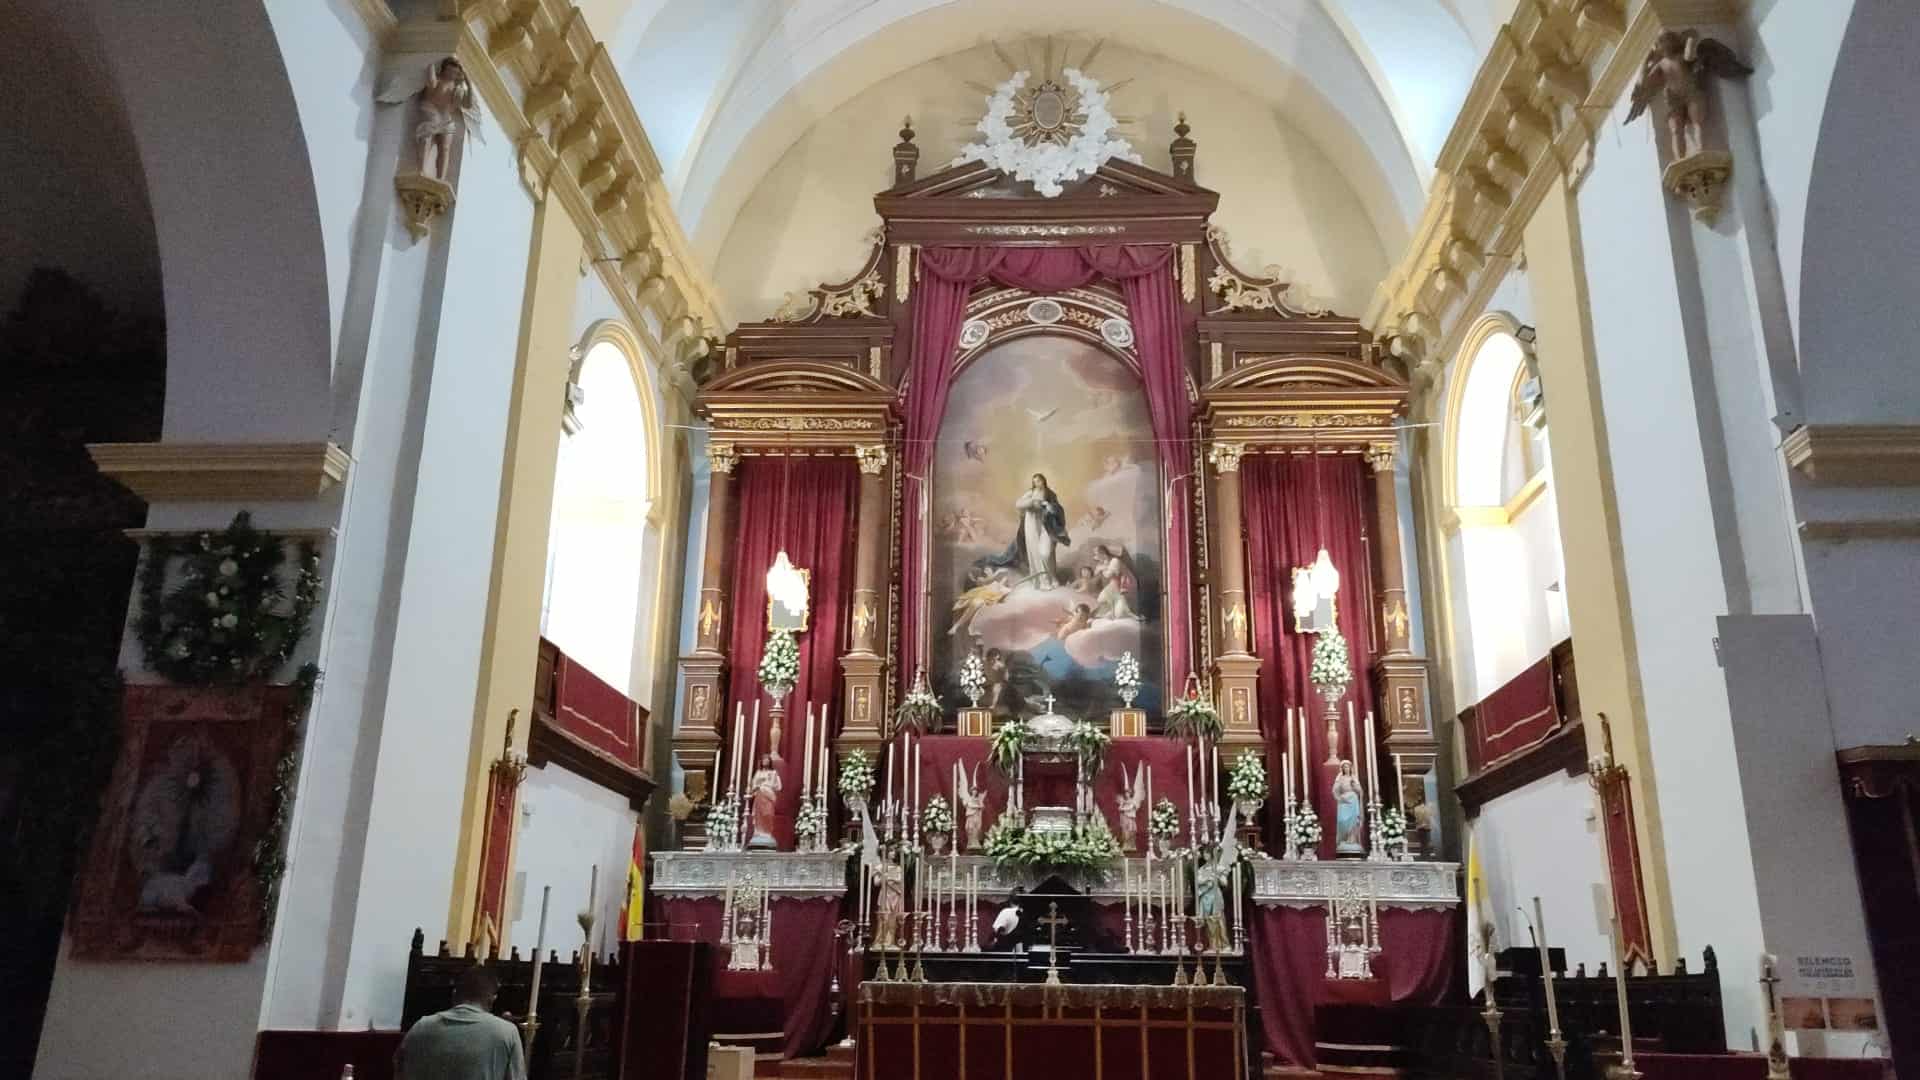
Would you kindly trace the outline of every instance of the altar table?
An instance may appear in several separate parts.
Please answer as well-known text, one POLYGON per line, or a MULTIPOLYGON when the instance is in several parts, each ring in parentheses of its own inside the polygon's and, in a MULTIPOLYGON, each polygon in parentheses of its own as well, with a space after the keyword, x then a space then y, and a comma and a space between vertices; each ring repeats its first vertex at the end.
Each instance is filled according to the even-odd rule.
POLYGON ((1202 1080, 1223 1080, 1247 1075, 1245 992, 1234 986, 1045 985, 965 982, 886 983, 865 982, 858 991, 856 1080, 1202 1080))

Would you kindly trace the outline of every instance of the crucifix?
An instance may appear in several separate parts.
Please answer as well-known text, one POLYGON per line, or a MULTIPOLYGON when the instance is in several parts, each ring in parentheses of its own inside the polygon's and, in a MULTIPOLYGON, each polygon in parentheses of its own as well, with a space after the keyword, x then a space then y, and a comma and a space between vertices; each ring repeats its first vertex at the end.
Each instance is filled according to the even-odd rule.
POLYGON ((1057 931, 1060 926, 1070 924, 1068 920, 1058 915, 1057 902, 1049 902, 1049 916, 1038 919, 1038 923, 1047 927, 1049 932, 1049 963, 1046 980, 1047 985, 1061 985, 1057 963, 1057 931))
POLYGON ((1046 713, 1050 716, 1054 714, 1055 696, 1049 691, 1045 698, 1045 703, 1046 713))

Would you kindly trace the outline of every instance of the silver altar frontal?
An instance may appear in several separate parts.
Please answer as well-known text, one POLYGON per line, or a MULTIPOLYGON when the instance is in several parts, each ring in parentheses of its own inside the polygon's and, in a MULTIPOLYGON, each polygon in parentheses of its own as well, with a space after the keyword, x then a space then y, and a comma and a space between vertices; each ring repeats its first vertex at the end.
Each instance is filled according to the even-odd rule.
POLYGON ((1342 896, 1358 895, 1370 898, 1380 908, 1407 909, 1441 909, 1459 906, 1459 863, 1446 862, 1301 861, 1254 858, 1250 864, 1254 877, 1252 897, 1257 905, 1323 909, 1342 896))
POLYGON ((652 878, 648 889, 656 896, 680 898, 724 898, 730 883, 739 884, 750 881, 763 886, 772 899, 810 899, 839 897, 846 892, 846 869, 849 855, 841 852, 810 853, 745 851, 741 852, 669 851, 652 853, 652 878))

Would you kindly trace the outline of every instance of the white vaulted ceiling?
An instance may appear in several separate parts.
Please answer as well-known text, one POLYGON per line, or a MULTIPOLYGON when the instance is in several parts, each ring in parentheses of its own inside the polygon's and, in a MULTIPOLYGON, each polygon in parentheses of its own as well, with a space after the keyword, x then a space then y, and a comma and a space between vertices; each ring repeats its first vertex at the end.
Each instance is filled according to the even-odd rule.
MULTIPOLYGON (((1059 34, 1106 40, 1190 66, 1234 84, 1312 140, 1359 194, 1383 240, 1403 236, 1419 212, 1430 168, 1474 73, 1479 56, 1511 0, 767 0, 581 0, 582 9, 618 64, 663 166, 683 223, 702 257, 713 260, 739 210, 761 180, 814 123, 869 87, 911 68, 979 45, 1059 34)), ((1097 73, 1108 81, 1126 76, 1115 71, 1097 73)))

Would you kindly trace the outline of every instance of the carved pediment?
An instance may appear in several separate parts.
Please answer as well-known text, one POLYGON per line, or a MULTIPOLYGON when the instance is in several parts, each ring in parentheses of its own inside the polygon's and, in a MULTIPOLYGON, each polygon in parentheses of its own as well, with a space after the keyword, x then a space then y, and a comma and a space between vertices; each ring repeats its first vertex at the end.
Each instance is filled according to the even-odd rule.
POLYGON ((1218 194, 1168 173, 1112 158, 1091 175, 1071 183, 1058 197, 1042 197, 1031 186, 981 162, 964 162, 876 195, 875 208, 885 221, 890 242, 912 244, 1019 244, 1204 242, 1207 218, 1217 206, 1218 194))
POLYGON ((1407 384, 1393 373, 1379 366, 1344 358, 1312 355, 1296 355, 1243 359, 1240 366, 1210 383, 1206 389, 1209 394, 1226 391, 1337 389, 1380 389, 1404 392, 1407 384))

